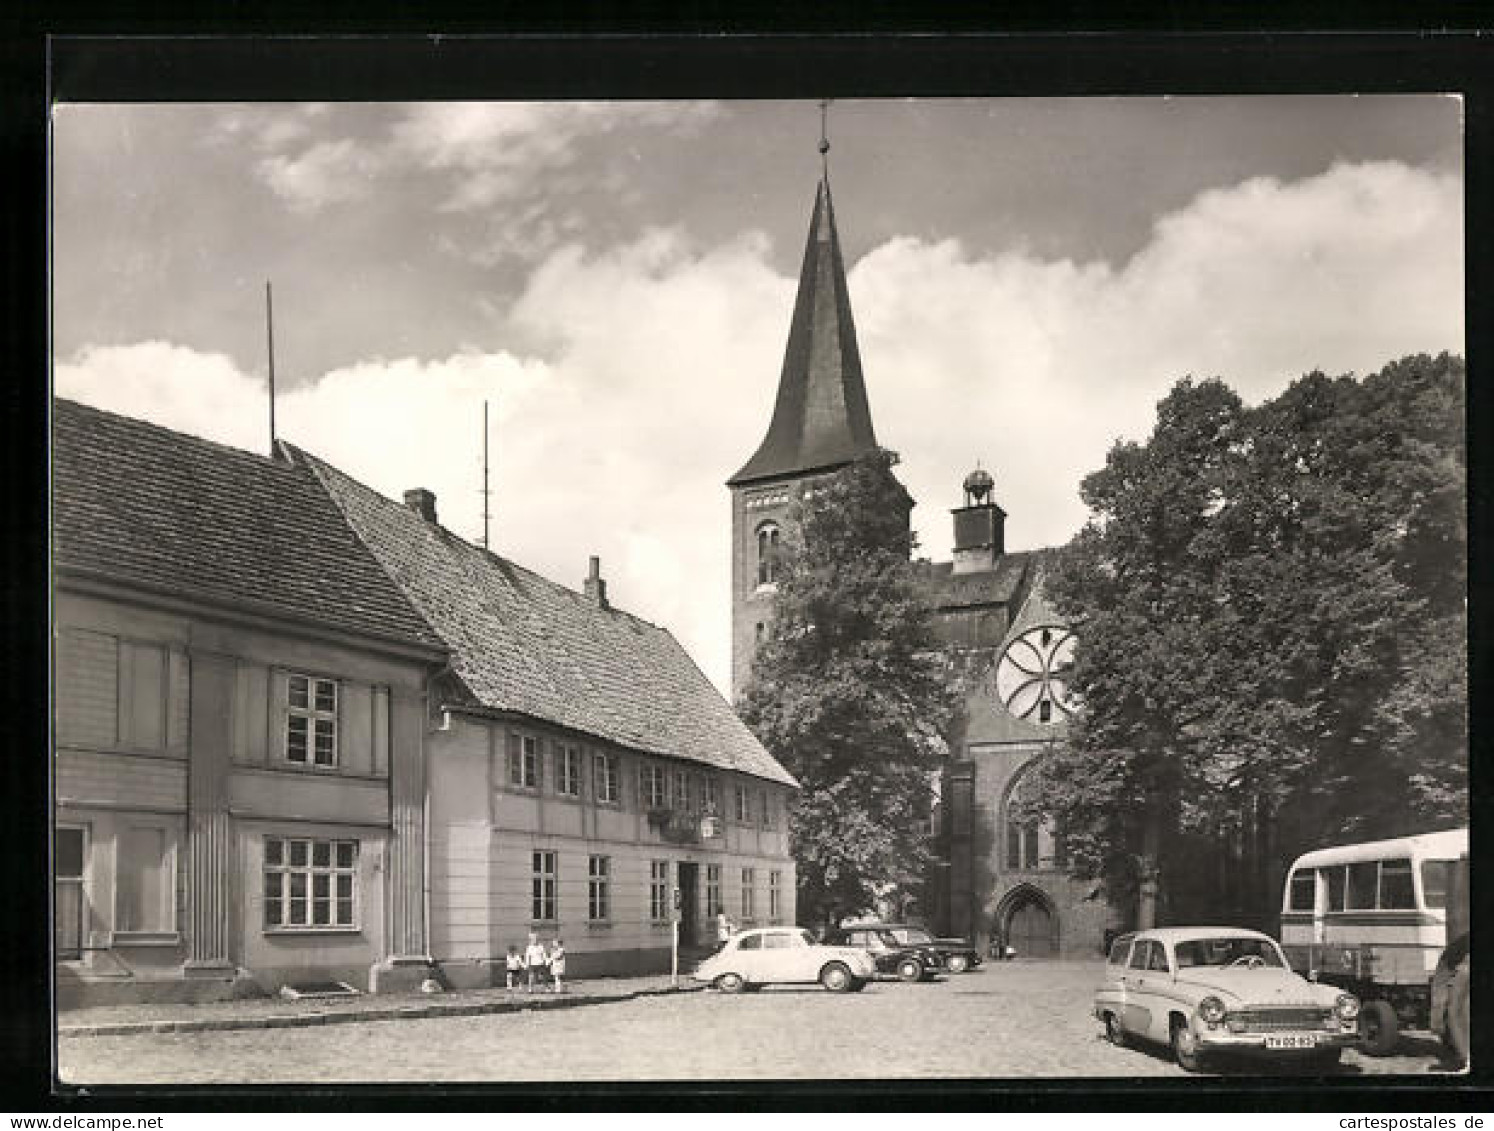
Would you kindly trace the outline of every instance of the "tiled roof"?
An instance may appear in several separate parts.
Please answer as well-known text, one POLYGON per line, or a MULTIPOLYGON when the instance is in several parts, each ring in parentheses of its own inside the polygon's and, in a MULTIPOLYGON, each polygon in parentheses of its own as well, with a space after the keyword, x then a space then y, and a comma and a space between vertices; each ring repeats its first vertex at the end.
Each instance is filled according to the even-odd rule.
POLYGON ((443 645, 359 540, 308 470, 59 398, 52 407, 53 560, 59 573, 79 573, 262 614, 309 621, 331 629, 442 651, 443 645))
POLYGON ((755 454, 728 482, 732 485, 845 464, 877 448, 866 392, 828 181, 821 179, 817 192, 773 415, 767 434, 755 454))
POLYGON ((795 780, 766 751, 669 632, 620 610, 600 607, 585 596, 467 542, 306 453, 297 451, 370 549, 452 651, 452 669, 472 696, 472 706, 523 714, 650 753, 674 757, 792 785, 795 780))
POLYGON ((960 574, 953 573, 953 562, 919 562, 919 575, 936 609, 950 609, 992 604, 1008 604, 1018 596, 1024 577, 1033 557, 1033 551, 1003 554, 997 561, 994 570, 960 574))

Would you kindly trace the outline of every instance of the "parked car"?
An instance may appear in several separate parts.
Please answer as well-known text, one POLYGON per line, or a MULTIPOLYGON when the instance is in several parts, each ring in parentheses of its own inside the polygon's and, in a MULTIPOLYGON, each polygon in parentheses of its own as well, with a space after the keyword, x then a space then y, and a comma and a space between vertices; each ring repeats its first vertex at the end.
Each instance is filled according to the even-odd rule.
POLYGON ((903 945, 928 947, 940 955, 946 971, 951 974, 959 974, 978 968, 983 960, 978 949, 968 940, 960 938, 936 938, 922 926, 901 924, 876 924, 889 932, 903 945))
POLYGON ((1315 983, 1293 972, 1276 942, 1264 934, 1236 927, 1161 928, 1122 935, 1114 940, 1092 1010, 1112 1043, 1123 1046, 1136 1040, 1170 1045, 1179 1066, 1198 1072, 1210 1056, 1225 1052, 1253 1053, 1306 1062, 1323 1069, 1337 1063, 1344 1048, 1356 1044, 1360 1003, 1355 996, 1331 986, 1315 983))
POLYGON ((939 953, 933 947, 903 943, 889 929, 859 925, 830 933, 826 941, 834 945, 848 946, 866 951, 874 961, 878 974, 895 977, 907 982, 915 982, 934 978, 945 966, 939 953))
POLYGON ((692 976, 726 993, 756 990, 767 984, 819 983, 832 992, 860 991, 875 974, 875 966, 869 955, 857 948, 817 944, 808 931, 795 927, 748 929, 734 935, 722 949, 700 963, 692 976))

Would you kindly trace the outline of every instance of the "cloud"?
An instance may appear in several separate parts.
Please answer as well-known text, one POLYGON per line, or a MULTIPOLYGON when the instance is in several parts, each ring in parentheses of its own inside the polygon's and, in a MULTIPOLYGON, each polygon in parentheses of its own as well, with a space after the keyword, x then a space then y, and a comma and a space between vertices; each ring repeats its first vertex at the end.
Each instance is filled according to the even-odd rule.
MULTIPOLYGON (((1250 399, 1265 398, 1308 369, 1367 372, 1406 352, 1463 348, 1462 195, 1457 179, 1395 164, 1344 165, 1297 183, 1258 179, 1204 194, 1156 223, 1149 244, 1125 264, 1044 259, 1025 252, 973 257, 958 242, 892 238, 855 263, 849 282, 878 437, 904 455, 900 473, 919 505, 913 516, 930 557, 949 556, 947 508, 959 503, 959 482, 978 458, 994 473, 1012 550, 1065 542, 1085 517, 1076 486, 1119 436, 1142 437, 1152 428, 1155 401, 1182 375, 1220 375, 1250 399)), ((436 360, 370 360, 331 373, 282 400, 281 432, 394 498, 413 485, 435 489, 443 523, 469 538, 481 530, 481 400, 493 403, 492 474, 495 549, 565 584, 579 587, 589 554, 601 555, 614 603, 671 629, 722 689, 729 685, 729 506, 724 481, 751 454, 769 422, 795 284, 772 269, 769 241, 755 232, 706 248, 679 229, 655 229, 601 254, 574 240, 544 255, 509 316, 538 357, 471 351, 436 360)), ((86 350, 57 368, 58 392, 263 451, 263 381, 237 371, 226 358, 153 341, 130 347, 86 350)), ((495 124, 453 124, 443 145, 466 146, 495 124)))
POLYGON ((355 200, 368 196, 386 161, 382 153, 348 139, 317 143, 293 157, 277 155, 261 158, 256 167, 257 171, 274 192, 298 211, 313 212, 332 204, 355 200))

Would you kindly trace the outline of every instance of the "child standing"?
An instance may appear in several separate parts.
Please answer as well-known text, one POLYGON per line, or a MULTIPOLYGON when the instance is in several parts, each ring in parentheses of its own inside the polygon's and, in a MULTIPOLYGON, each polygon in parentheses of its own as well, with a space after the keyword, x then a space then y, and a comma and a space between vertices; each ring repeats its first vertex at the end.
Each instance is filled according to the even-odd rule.
POLYGON ((552 990, 556 993, 564 992, 562 982, 565 971, 565 953, 562 940, 556 937, 548 956, 549 968, 552 979, 552 990))
POLYGON ((520 976, 524 970, 524 961, 515 945, 509 945, 506 959, 506 986, 509 991, 516 989, 520 980, 520 976))
POLYGON ((537 933, 531 930, 528 937, 528 942, 524 954, 524 962, 527 969, 527 989, 532 992, 538 980, 542 977, 547 961, 545 948, 538 938, 537 933))

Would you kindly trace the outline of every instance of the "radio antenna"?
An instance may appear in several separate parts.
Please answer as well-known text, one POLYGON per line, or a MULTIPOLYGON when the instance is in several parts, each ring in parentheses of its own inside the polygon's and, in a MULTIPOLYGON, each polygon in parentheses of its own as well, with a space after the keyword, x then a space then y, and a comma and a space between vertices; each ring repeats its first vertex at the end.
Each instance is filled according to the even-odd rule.
POLYGON ((482 542, 484 550, 491 550, 490 539, 490 500, 491 492, 489 486, 489 433, 488 400, 483 402, 483 530, 482 542))
POLYGON ((267 280, 265 287, 267 344, 268 372, 269 421, 269 435, 270 439, 269 452, 272 459, 275 455, 276 437, 275 402, 276 398, 274 354, 272 293, 271 283, 267 280))

